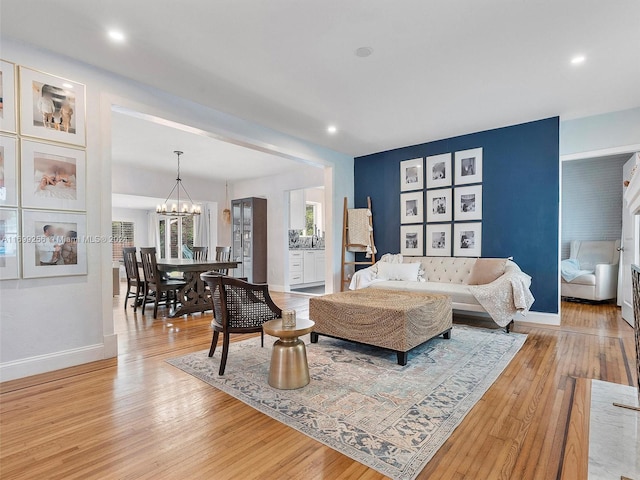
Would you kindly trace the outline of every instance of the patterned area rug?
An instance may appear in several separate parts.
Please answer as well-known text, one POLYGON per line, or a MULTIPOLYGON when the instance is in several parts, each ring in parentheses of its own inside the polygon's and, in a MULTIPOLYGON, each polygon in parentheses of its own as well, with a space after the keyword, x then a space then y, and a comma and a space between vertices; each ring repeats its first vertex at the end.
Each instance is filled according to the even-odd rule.
POLYGON ((269 416, 394 479, 414 479, 513 358, 526 340, 526 335, 462 326, 454 326, 451 339, 436 338, 411 351, 405 368, 396 364, 396 353, 381 349, 323 337, 314 345, 305 337, 311 380, 310 384, 302 389, 285 391, 272 388, 267 383, 271 346, 270 337, 265 338, 265 348, 260 348, 260 338, 255 338, 231 344, 225 375, 218 377, 221 346, 210 359, 205 350, 169 360, 169 363, 227 393, 269 416))

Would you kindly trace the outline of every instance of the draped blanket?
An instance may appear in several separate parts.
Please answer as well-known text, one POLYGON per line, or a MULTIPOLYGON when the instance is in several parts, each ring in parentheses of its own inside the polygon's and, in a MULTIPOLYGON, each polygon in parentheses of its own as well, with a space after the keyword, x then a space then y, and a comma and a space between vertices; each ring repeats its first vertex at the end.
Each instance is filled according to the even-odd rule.
POLYGON ((469 286, 469 289, 479 303, 499 326, 504 327, 509 324, 517 313, 521 313, 525 317, 535 299, 529 289, 531 282, 531 277, 520 271, 506 273, 502 276, 490 284, 469 286))
POLYGON ((369 209, 348 209, 347 214, 348 237, 347 241, 348 245, 348 251, 353 252, 366 252, 366 257, 370 258, 372 254, 377 253, 372 241, 372 236, 373 229, 370 224, 369 218, 372 214, 369 209))
POLYGON ((566 282, 570 282, 581 275, 594 273, 594 270, 581 270, 579 263, 577 259, 567 259, 561 261, 561 273, 562 277, 566 282))

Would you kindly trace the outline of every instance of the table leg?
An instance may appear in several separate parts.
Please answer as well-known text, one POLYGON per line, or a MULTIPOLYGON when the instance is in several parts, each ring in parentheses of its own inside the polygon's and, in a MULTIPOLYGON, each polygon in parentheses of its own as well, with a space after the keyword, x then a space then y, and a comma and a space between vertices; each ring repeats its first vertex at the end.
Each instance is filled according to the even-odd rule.
POLYGON ((177 299, 179 303, 176 307, 171 309, 169 316, 173 318, 186 314, 198 312, 202 312, 213 309, 213 305, 204 281, 200 277, 201 272, 184 272, 185 286, 178 290, 177 295, 177 299))

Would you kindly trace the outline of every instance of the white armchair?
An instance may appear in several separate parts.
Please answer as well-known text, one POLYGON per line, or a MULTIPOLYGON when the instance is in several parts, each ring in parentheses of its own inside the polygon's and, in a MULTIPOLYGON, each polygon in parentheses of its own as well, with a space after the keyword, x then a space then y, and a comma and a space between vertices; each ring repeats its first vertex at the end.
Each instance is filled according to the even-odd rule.
POLYGON ((571 242, 570 258, 579 261, 579 269, 590 271, 568 282, 563 278, 561 282, 561 296, 566 297, 572 297, 598 301, 616 298, 617 294, 617 288, 620 240, 610 241, 579 241, 575 240, 571 242))

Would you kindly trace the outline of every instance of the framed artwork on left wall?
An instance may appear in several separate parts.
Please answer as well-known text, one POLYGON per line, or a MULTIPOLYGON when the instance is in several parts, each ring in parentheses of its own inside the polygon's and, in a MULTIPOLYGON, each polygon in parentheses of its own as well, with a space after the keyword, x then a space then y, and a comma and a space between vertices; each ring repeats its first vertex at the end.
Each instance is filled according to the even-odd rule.
POLYGON ((15 64, 0 59, 0 131, 15 133, 17 132, 17 119, 16 96, 15 69, 15 64))
POLYGON ((19 232, 18 209, 14 208, 10 209, 0 208, 0 280, 15 279, 19 279, 19 268, 20 252, 18 240, 19 232))
POLYGON ((18 183, 18 155, 17 141, 16 137, 10 136, 0 135, 0 206, 18 206, 18 200, 17 189, 18 183))

